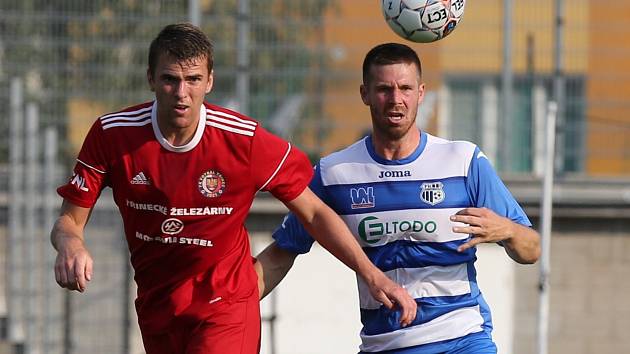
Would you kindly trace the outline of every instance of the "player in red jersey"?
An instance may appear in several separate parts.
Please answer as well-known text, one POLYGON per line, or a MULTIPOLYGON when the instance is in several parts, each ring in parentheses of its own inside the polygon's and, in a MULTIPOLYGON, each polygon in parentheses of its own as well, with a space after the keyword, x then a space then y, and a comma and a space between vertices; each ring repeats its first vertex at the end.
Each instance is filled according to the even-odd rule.
POLYGON ((79 154, 72 178, 57 190, 64 199, 60 215, 51 231, 51 240, 58 253, 54 267, 56 280, 61 287, 84 292, 93 272, 92 258, 84 243, 83 231, 91 211, 103 188, 111 187, 122 218, 138 289, 136 308, 147 354, 255 353, 259 351, 260 325, 257 280, 244 221, 257 191, 269 191, 295 213, 318 241, 332 253, 366 280, 374 297, 389 307, 400 306, 402 324, 407 325, 415 318, 416 305, 409 295, 371 264, 339 217, 313 194, 307 186, 312 176, 312 169, 306 156, 287 142, 267 132, 255 121, 236 112, 204 102, 204 96, 211 91, 213 83, 213 60, 211 43, 199 29, 189 24, 176 24, 165 27, 151 43, 147 76, 156 100, 100 117, 93 125, 79 154))

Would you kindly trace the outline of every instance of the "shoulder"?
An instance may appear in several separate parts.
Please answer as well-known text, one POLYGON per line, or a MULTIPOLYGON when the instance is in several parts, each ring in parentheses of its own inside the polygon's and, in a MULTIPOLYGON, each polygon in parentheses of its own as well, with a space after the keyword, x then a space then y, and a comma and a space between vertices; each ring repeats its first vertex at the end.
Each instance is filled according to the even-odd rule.
POLYGON ((478 148, 476 144, 468 141, 458 140, 450 140, 438 137, 426 133, 427 139, 426 152, 428 153, 442 155, 444 157, 460 159, 464 161, 470 161, 478 148))
POLYGON ((319 163, 319 174, 324 185, 346 184, 365 180, 367 171, 371 170, 374 163, 370 157, 366 145, 365 138, 364 138, 343 149, 326 156, 321 159, 319 163))
POLYGON ((260 124, 255 120, 240 113, 230 109, 205 102, 204 103, 206 111, 206 125, 215 129, 229 136, 240 137, 254 137, 260 130, 260 124))
POLYGON ((463 176, 467 176, 475 154, 478 148, 474 143, 467 141, 454 141, 441 138, 426 134, 427 138, 427 143, 424 151, 422 155, 423 166, 428 167, 433 171, 444 177, 463 176))
POLYGON ((151 124, 151 120, 152 102, 146 102, 144 103, 128 107, 122 110, 106 114, 98 118, 95 123, 102 127, 103 131, 119 127, 137 127, 151 124))
POLYGON ((369 162, 365 139, 364 138, 343 149, 332 153, 324 157, 320 161, 320 167, 323 169, 333 168, 340 165, 356 163, 364 163, 369 162))

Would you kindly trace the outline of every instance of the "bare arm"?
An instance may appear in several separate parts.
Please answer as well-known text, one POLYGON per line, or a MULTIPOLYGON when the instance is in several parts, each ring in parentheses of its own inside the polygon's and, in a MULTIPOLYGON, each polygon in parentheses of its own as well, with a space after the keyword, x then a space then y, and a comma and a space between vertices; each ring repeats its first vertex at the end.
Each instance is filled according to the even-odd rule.
POLYGON ((409 324, 415 319, 417 307, 415 300, 410 297, 408 293, 384 274, 372 264, 356 240, 340 217, 317 197, 310 189, 306 188, 302 194, 290 202, 286 203, 287 207, 296 215, 305 228, 320 244, 341 261, 363 278, 369 286, 372 296, 391 310, 395 304, 401 308, 401 323, 404 327, 409 324))
POLYGON ((51 232, 51 240, 53 247, 58 251, 54 267, 55 278, 60 287, 81 292, 85 291, 87 284, 92 278, 93 266, 93 262, 92 258, 84 244, 83 231, 91 213, 91 209, 80 207, 64 200, 61 209, 60 215, 56 221, 51 232))
POLYGON ((531 264, 536 262, 540 255, 540 236, 534 229, 518 224, 507 218, 498 215, 491 210, 486 208, 466 208, 451 217, 451 221, 461 222, 469 225, 462 227, 454 227, 453 232, 472 234, 473 236, 471 240, 459 247, 459 251, 463 251, 480 243, 487 242, 501 242, 505 249, 507 254, 515 261, 522 264, 531 264))
POLYGON ((277 246, 278 245, 274 242, 268 246, 256 257, 257 259, 254 266, 258 276, 259 295, 261 299, 268 295, 280 282, 286 275, 293 265, 297 254, 285 250, 277 246))

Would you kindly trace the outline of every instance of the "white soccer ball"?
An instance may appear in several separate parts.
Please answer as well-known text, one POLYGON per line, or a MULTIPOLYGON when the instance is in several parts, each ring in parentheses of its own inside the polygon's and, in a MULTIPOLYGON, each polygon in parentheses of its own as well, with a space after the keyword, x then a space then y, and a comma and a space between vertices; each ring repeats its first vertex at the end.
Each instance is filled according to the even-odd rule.
POLYGON ((387 23, 392 30, 400 36, 410 41, 423 43, 432 42, 444 38, 454 30, 464 14, 466 0, 381 0, 381 4, 383 15, 387 23))

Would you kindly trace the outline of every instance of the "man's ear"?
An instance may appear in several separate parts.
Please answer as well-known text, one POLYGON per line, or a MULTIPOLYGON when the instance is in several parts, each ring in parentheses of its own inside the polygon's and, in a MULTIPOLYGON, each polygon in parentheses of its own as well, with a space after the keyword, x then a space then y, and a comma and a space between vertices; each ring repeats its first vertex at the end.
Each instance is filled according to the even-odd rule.
POLYGON ((419 89, 419 95, 418 104, 422 103, 423 99, 424 99, 425 91, 425 84, 423 83, 422 82, 419 86, 418 91, 419 89))
POLYGON ((368 90, 365 84, 361 84, 360 87, 360 93, 362 100, 365 105, 369 105, 368 92, 368 90))
POLYGON ((148 67, 147 71, 146 76, 147 74, 147 80, 149 84, 150 88, 151 91, 154 92, 156 92, 155 91, 154 87, 155 83, 153 76, 150 69, 148 67))
POLYGON ((212 90, 213 86, 213 70, 211 70, 209 74, 208 82, 207 85, 205 93, 207 94, 212 90))

